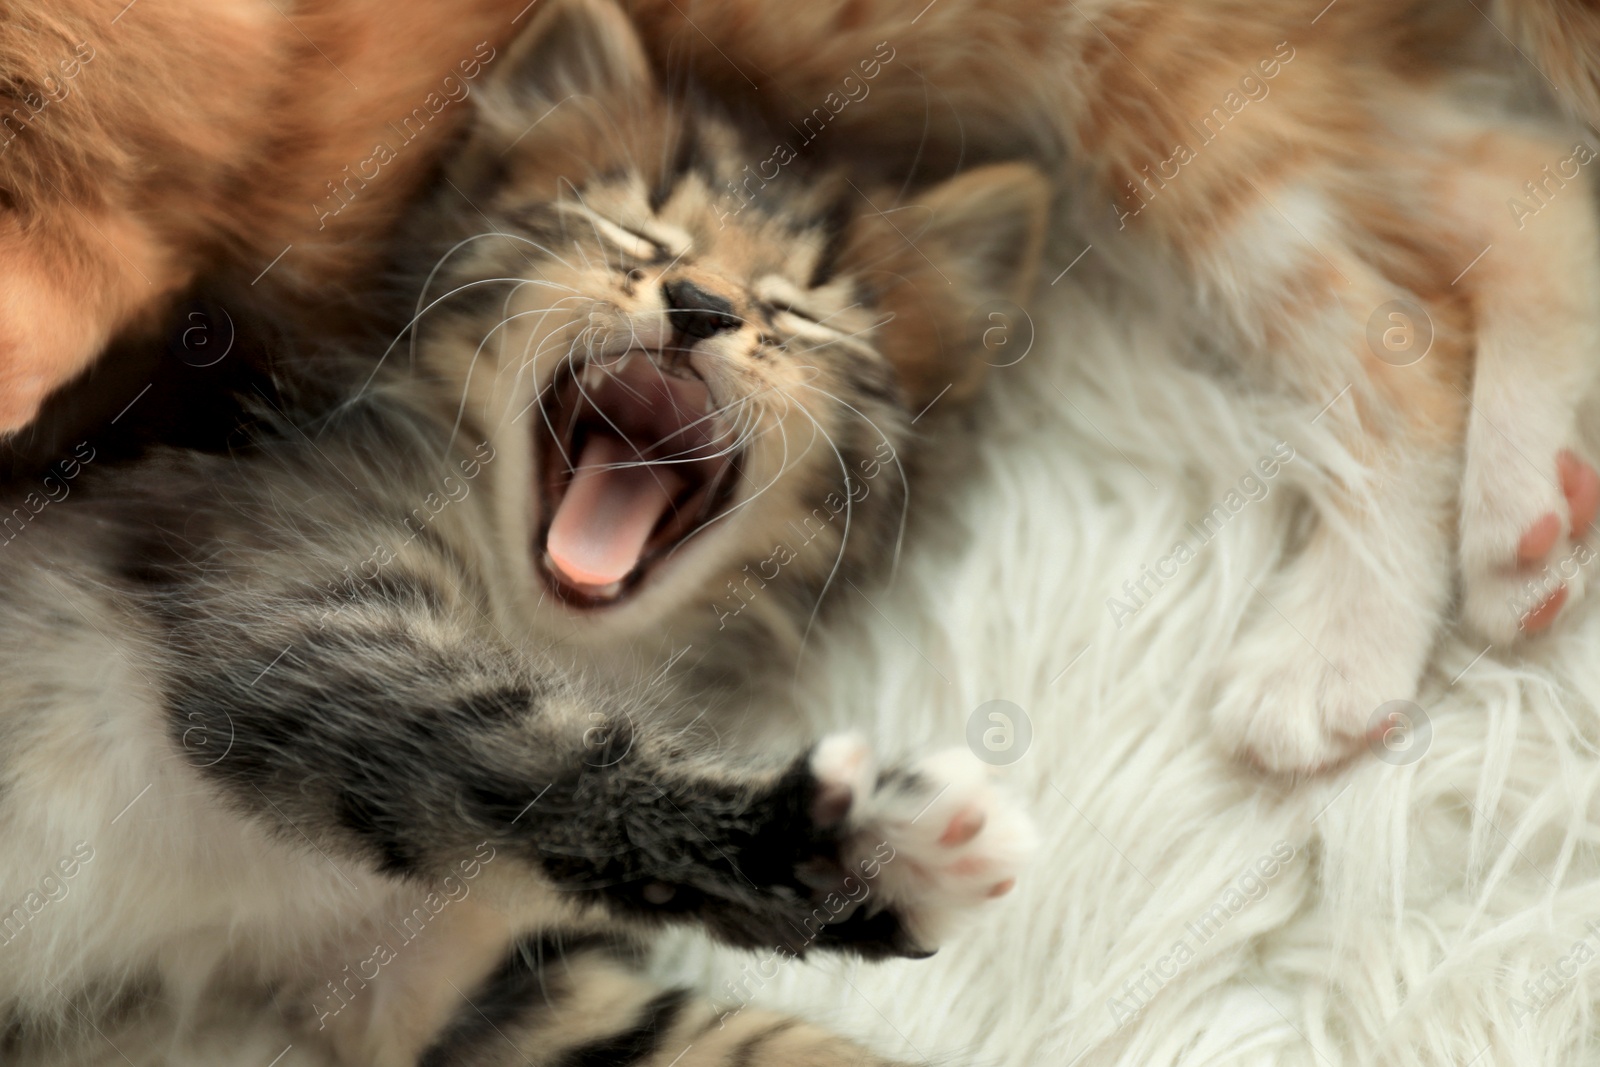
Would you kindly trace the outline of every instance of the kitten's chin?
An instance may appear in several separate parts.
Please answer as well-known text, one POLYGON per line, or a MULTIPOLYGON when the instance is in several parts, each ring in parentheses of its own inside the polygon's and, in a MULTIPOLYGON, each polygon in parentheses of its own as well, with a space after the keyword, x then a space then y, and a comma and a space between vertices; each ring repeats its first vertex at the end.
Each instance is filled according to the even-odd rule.
POLYGON ((620 354, 569 360, 540 395, 535 436, 540 506, 535 549, 536 568, 553 594, 570 606, 584 610, 610 609, 632 598, 695 539, 729 511, 741 476, 739 437, 687 352, 669 349, 659 353, 633 349, 620 354))

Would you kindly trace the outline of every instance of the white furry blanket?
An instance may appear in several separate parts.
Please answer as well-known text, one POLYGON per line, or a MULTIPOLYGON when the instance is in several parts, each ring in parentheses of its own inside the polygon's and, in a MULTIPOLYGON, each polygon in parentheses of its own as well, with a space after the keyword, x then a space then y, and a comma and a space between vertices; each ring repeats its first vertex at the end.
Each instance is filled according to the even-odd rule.
MULTIPOLYGON (((973 709, 998 698, 1025 709, 1032 743, 1005 773, 1033 806, 1046 846, 1020 887, 932 960, 876 965, 827 961, 789 965, 756 986, 760 1006, 793 1008, 910 1060, 982 1065, 1428 1064, 1573 1063, 1594 1060, 1600 950, 1600 860, 1589 815, 1596 809, 1600 620, 1582 607, 1524 653, 1446 638, 1423 690, 1432 736, 1397 737, 1388 761, 1370 755, 1338 774, 1292 787, 1240 768, 1209 744, 1207 710, 1219 663, 1244 618, 1270 609, 1253 591, 1281 553, 1300 487, 1315 492, 1326 449, 1305 411, 1246 397, 1218 375, 1182 366, 1159 331, 1073 289, 1071 276, 1052 289, 1034 350, 1018 365, 997 371, 979 423, 978 476, 966 480, 948 522, 909 544, 895 585, 843 614, 851 617, 814 650, 807 701, 819 726, 869 723, 887 750, 907 751, 962 744, 973 709), (1282 439, 1298 454, 1204 546, 1131 615, 1106 603, 1160 559, 1282 439)), ((303 1066, 313 1063, 261 1019, 219 1031, 185 1057, 146 1059, 124 1044, 131 1062, 303 1066)), ((757 957, 722 952, 686 936, 675 941, 662 967, 721 995, 757 957)), ((1285 621, 1283 656, 1313 655, 1285 621)))

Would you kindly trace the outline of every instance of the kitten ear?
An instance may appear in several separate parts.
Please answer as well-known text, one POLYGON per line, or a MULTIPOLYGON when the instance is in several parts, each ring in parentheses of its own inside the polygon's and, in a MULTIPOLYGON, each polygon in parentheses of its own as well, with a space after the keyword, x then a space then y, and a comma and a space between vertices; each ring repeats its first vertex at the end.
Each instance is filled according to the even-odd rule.
POLYGON ((573 95, 603 99, 650 89, 654 83, 649 63, 636 30, 620 8, 609 0, 539 0, 533 20, 512 45, 510 60, 500 73, 517 93, 533 93, 553 105, 573 95))
POLYGON ((880 305, 895 317, 880 335, 880 348, 895 369, 914 411, 947 392, 955 400, 975 391, 989 364, 1004 364, 1017 357, 988 348, 996 324, 1011 331, 1006 343, 1027 344, 1032 325, 1013 321, 1015 313, 1000 312, 1002 323, 981 312, 994 302, 1024 303, 1034 284, 1042 251, 1052 187, 1038 168, 1018 162, 977 167, 939 185, 891 216, 866 216, 853 241, 853 258, 864 278, 876 283, 880 305))
POLYGON ((1043 244, 1050 197, 1049 183, 1037 168, 1020 162, 977 167, 937 186, 918 199, 915 206, 928 214, 928 220, 912 240, 927 250, 927 255, 958 289, 957 299, 973 309, 996 299, 1019 301, 1025 299, 1035 280, 1043 244))

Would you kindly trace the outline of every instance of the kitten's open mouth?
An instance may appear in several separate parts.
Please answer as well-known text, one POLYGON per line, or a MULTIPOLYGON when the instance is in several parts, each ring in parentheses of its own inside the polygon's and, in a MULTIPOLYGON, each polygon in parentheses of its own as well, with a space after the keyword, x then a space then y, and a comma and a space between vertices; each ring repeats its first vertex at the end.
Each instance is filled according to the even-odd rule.
POLYGON ((707 383, 692 368, 686 354, 632 351, 616 356, 573 361, 558 370, 536 419, 542 469, 537 561, 552 589, 568 603, 589 608, 613 605, 635 591, 655 567, 724 510, 740 474, 733 429, 717 412, 718 406, 707 383))

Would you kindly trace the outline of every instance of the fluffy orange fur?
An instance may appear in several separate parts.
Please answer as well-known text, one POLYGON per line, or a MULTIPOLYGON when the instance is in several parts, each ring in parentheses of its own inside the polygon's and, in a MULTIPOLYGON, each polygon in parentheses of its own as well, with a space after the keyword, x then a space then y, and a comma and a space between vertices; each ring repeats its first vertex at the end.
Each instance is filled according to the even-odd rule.
POLYGON ((415 187, 444 137, 464 116, 463 94, 511 34, 528 0, 436 0, 395 5, 375 0, 306 0, 285 6, 262 0, 12 0, 0 16, 0 433, 26 425, 50 391, 88 367, 114 333, 159 312, 169 297, 205 269, 231 265, 251 279, 284 253, 260 283, 292 294, 355 281, 374 261, 378 236, 415 187), (391 146, 392 158, 373 158, 379 144, 391 146))

